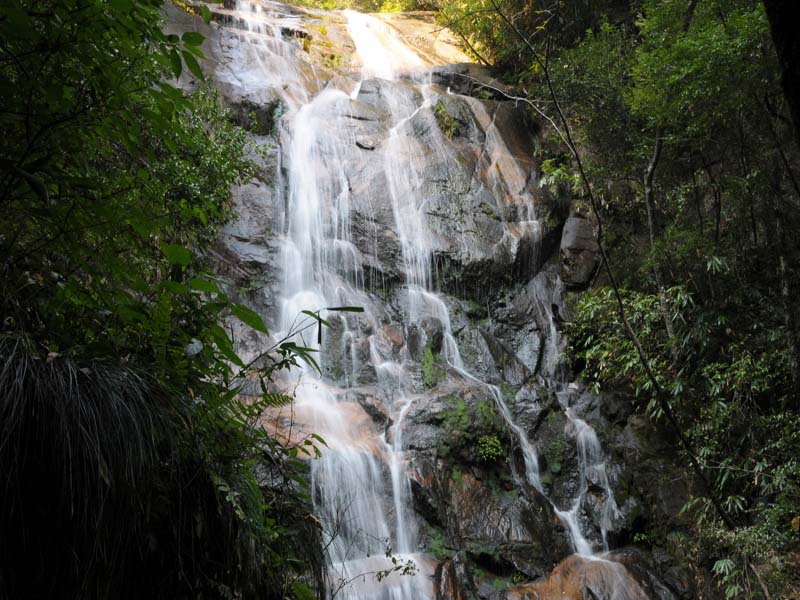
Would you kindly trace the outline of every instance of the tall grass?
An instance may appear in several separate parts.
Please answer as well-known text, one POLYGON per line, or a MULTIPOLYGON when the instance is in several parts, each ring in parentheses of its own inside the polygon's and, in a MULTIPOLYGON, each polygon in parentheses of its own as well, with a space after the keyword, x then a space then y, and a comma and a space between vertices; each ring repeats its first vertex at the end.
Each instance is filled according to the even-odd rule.
POLYGON ((279 446, 253 445, 259 439, 222 409, 209 418, 208 409, 188 399, 176 401, 154 379, 127 367, 99 362, 80 363, 58 356, 40 356, 20 339, 0 338, 0 599, 215 598, 290 598, 292 586, 302 579, 321 590, 322 566, 318 529, 308 517, 311 508, 299 488, 296 466, 287 465, 279 446))

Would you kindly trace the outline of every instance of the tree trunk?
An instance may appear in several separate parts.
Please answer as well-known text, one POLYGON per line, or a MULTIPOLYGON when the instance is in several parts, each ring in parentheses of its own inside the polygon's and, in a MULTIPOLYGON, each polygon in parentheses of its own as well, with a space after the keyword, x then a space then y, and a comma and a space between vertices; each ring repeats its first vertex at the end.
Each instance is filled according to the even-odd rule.
POLYGON ((776 166, 772 178, 773 193, 769 197, 769 205, 772 212, 776 241, 776 254, 780 284, 780 294, 784 316, 784 324, 790 347, 789 357, 790 371, 794 389, 794 397, 792 403, 795 408, 800 408, 800 325, 798 321, 793 292, 791 270, 787 256, 787 247, 786 232, 784 226, 785 217, 781 209, 780 197, 782 192, 781 179, 781 170, 776 166))
POLYGON ((763 0, 770 24, 771 33, 781 67, 782 75, 782 87, 791 112, 796 142, 800 147, 800 59, 800 38, 797 34, 797 24, 800 20, 800 4, 795 0, 763 0))
MULTIPOLYGON (((654 251, 656 237, 655 206, 654 191, 653 187, 655 171, 659 162, 663 145, 663 131, 659 128, 656 132, 656 140, 652 157, 646 168, 643 181, 644 187, 644 195, 647 213, 648 227, 651 253, 654 251)), ((653 265, 653 272, 658 292, 660 313, 666 329, 670 345, 671 354, 674 360, 677 360, 677 346, 673 327, 666 301, 666 293, 659 265, 653 265)))

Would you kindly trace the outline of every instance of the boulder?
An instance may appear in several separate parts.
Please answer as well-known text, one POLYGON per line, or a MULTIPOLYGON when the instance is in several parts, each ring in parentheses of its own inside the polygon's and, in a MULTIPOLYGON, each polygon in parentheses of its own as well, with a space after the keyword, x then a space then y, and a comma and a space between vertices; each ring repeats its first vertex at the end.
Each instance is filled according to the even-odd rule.
POLYGON ((588 557, 573 555, 562 561, 544 581, 510 587, 497 595, 498 600, 582 600, 586 599, 601 600, 674 600, 672 593, 652 575, 647 567, 641 564, 639 556, 613 553, 604 556, 588 557))
POLYGON ((576 289, 584 289, 590 282, 599 263, 600 258, 599 247, 595 237, 592 223, 587 219, 576 217, 569 217, 563 227, 560 250, 561 266, 561 279, 569 287, 576 289))

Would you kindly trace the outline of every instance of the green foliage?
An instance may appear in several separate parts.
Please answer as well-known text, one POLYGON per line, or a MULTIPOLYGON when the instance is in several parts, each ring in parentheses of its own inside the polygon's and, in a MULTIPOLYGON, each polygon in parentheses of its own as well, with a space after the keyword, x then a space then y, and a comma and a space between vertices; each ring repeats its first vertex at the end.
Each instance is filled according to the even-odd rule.
MULTIPOLYGON (((565 439, 559 436, 554 436, 544 452, 545 456, 547 459, 547 472, 557 475, 562 471, 562 464, 567 447, 565 439)), ((550 413, 550 415, 554 415, 557 413, 550 413)))
POLYGON ((574 195, 579 192, 582 185, 579 175, 575 171, 571 169, 569 164, 564 157, 552 157, 543 160, 540 166, 542 173, 542 177, 539 182, 540 187, 548 189, 557 196, 562 197, 574 195))
MULTIPOLYGON (((512 29, 496 12, 490 0, 440 0, 440 21, 450 27, 468 41, 465 50, 476 58, 504 71, 507 79, 522 82, 541 74, 537 67, 532 64, 529 50, 512 29)), ((594 2, 567 0, 546 3, 517 0, 497 0, 496 4, 514 23, 515 27, 525 33, 536 46, 543 50, 547 41, 541 33, 548 28, 559 46, 571 46, 590 27, 595 27, 608 10, 614 10, 619 3, 609 0, 594 2)))
MULTIPOLYGON (((463 398, 455 398, 455 404, 453 408, 441 412, 438 416, 446 433, 440 440, 438 450, 439 455, 466 464, 482 463, 486 464, 495 463, 508 455, 508 436, 501 418, 496 412, 493 402, 488 401, 467 403, 463 398)), ((459 486, 461 482, 461 469, 457 466, 453 466, 453 478, 459 486)), ((491 472, 499 477, 505 476, 499 469, 491 472)))
POLYGON ((493 462, 504 456, 504 450, 500 441, 497 436, 493 434, 494 435, 483 435, 478 438, 477 449, 478 456, 481 461, 488 462, 493 462))
POLYGON ((464 430, 471 424, 471 418, 466 403, 463 399, 459 398, 455 408, 445 413, 444 425, 447 430, 464 430))
POLYGON ((422 368, 422 377, 424 385, 429 388, 433 388, 444 378, 445 372, 438 363, 439 355, 434 353, 430 345, 426 345, 423 353, 422 368))
POLYGON ((420 10, 431 10, 437 8, 437 0, 294 0, 293 4, 326 10, 338 10, 349 9, 358 10, 362 12, 377 12, 392 13, 413 11, 420 10))
POLYGON ((455 484, 459 486, 461 485, 463 480, 462 475, 462 471, 457 465, 452 468, 452 478, 455 484))
MULTIPOLYGON (((708 306, 701 306, 682 288, 667 290, 666 302, 676 338, 677 356, 673 353, 673 344, 665 331, 658 295, 623 291, 627 313, 644 346, 660 384, 672 394, 672 408, 682 422, 703 464, 708 468, 725 509, 743 525, 729 533, 717 522, 709 500, 698 497, 685 508, 697 516, 702 539, 712 556, 735 557, 738 562, 732 572, 715 570, 726 589, 735 589, 742 563, 773 561, 775 554, 797 545, 798 537, 789 525, 798 508, 796 500, 800 485, 800 465, 796 459, 800 448, 800 417, 776 399, 789 381, 787 354, 778 348, 783 335, 779 326, 771 333, 732 321, 732 316, 710 313, 708 306)), ((628 387, 657 418, 661 412, 635 350, 620 324, 614 299, 607 290, 586 294, 578 304, 575 321, 570 325, 573 353, 584 366, 584 374, 598 386, 628 387)), ((740 315, 746 322, 754 318, 754 311, 740 315)))
POLYGON ((505 578, 497 577, 492 582, 492 588, 497 591, 502 590, 509 587, 510 583, 509 579, 505 578))
POLYGON ((365 12, 377 12, 381 4, 381 0, 295 0, 292 4, 325 10, 339 10, 350 9, 359 10, 365 12))
POLYGON ((460 128, 459 122, 449 114, 443 102, 440 99, 435 106, 433 111, 439 127, 444 135, 449 139, 451 139, 459 134, 460 128))
POLYGON ((518 585, 525 582, 530 580, 530 577, 524 573, 520 571, 515 571, 511 578, 511 583, 514 585, 518 585))
POLYGON ((703 140, 719 127, 724 127, 731 114, 742 108, 737 98, 758 91, 776 67, 774 56, 763 56, 762 50, 768 29, 765 13, 760 3, 731 1, 699 4, 693 15, 688 32, 684 32, 686 9, 685 3, 674 1, 653 1, 645 3, 645 17, 637 23, 643 42, 636 50, 636 62, 632 70, 633 85, 628 95, 633 113, 640 116, 652 126, 666 124, 685 140, 696 138, 703 140))
POLYGON ((443 561, 449 558, 452 554, 452 549, 448 547, 444 532, 440 529, 435 527, 428 527, 428 550, 433 557, 438 561, 443 561))
POLYGON ((715 562, 712 571, 719 578, 721 587, 724 587, 726 599, 734 598, 738 596, 743 592, 743 588, 739 581, 741 574, 734 561, 729 558, 725 558, 715 562))
POLYGON ((4 541, 0 566, 0 586, 13 597, 47 597, 55 588, 63 598, 285 597, 283 590, 320 590, 323 563, 318 528, 307 518, 312 508, 300 456, 317 456, 322 440, 310 438, 291 448, 270 438, 258 420, 265 410, 291 401, 269 387, 276 371, 312 358, 310 351, 285 340, 272 349, 271 360, 245 366, 236 354, 224 322, 235 317, 261 334, 268 332, 259 314, 230 300, 206 271, 205 252, 229 213, 230 186, 253 175, 246 133, 234 125, 213 91, 201 83, 191 95, 167 83, 185 70, 200 81, 201 34, 165 35, 160 28, 159 0, 73 0, 62 2, 11 0, 4 4, 0 24, 0 196, 4 217, 0 222, 0 411, 3 431, 0 465, 5 475, 0 503, 4 541), (261 396, 238 396, 245 379, 261 387, 261 396), (20 574, 33 572, 40 577, 21 581, 20 574))
POLYGON ((417 10, 417 4, 416 0, 384 0, 381 5, 380 12, 387 13, 392 13, 405 12, 417 10))

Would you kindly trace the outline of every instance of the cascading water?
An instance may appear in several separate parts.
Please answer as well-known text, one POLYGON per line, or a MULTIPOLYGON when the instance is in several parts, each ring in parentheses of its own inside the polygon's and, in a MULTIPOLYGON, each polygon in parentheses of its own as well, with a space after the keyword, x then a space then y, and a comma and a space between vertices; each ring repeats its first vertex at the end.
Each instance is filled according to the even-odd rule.
MULTIPOLYGON (((367 211, 390 211, 401 255, 402 306, 398 306, 406 328, 430 321, 441 324, 441 352, 454 377, 488 389, 499 412, 523 454, 526 482, 545 498, 535 444, 517 422, 500 389, 482 381, 465 367, 445 297, 436 292, 434 256, 443 244, 431 226, 429 184, 424 175, 423 163, 437 162, 444 173, 459 168, 458 159, 438 128, 421 143, 414 128, 421 112, 431 112, 438 96, 427 63, 377 18, 350 11, 343 13, 361 65, 359 80, 322 89, 313 70, 297 58, 297 45, 284 37, 282 28, 297 25, 295 18, 257 3, 238 2, 235 16, 257 39, 242 39, 226 73, 217 76, 243 86, 256 97, 277 93, 284 107, 280 138, 282 193, 285 209, 280 246, 279 313, 272 319, 277 337, 291 336, 303 311, 319 311, 333 326, 320 337, 295 335, 297 343, 320 351, 324 376, 307 367, 288 376, 296 401, 292 412, 300 430, 314 432, 326 439, 321 458, 310 462, 315 508, 329 540, 331 594, 344 599, 422 600, 434 597, 429 557, 419 553, 420 531, 412 505, 403 424, 418 395, 409 383, 410 350, 405 340, 393 347, 384 329, 391 324, 385 310, 370 292, 364 257, 353 237, 353 189, 370 185, 361 179, 366 159, 353 155, 353 149, 381 145, 386 196, 372 198, 367 211), (381 431, 352 398, 367 377, 388 407, 387 424, 381 431), (360 128, 371 119, 363 115, 370 96, 380 96, 388 125, 377 140, 362 142, 360 128), (393 574, 377 582, 374 574, 395 566, 386 556, 387 547, 397 560, 416 563, 416 575, 393 574), (364 313, 357 316, 323 312, 327 306, 363 306, 364 313)), ((478 100, 465 99, 486 139, 477 164, 485 171, 497 213, 515 212, 514 223, 502 221, 496 246, 516 249, 526 237, 536 238, 540 232, 525 170, 515 163, 489 113, 478 100)), ((552 507, 569 533, 575 553, 591 557, 594 550, 582 531, 579 515, 590 484, 605 494, 601 524, 603 543, 607 549, 606 533, 617 510, 597 435, 565 400, 562 405, 575 433, 580 468, 578 492, 569 508, 552 507)), ((558 289, 536 289, 538 309, 546 330, 538 353, 541 373, 549 378, 549 385, 565 387, 555 376, 561 341, 551 311, 558 289)))
MULTIPOLYGON (((328 536, 331 563, 330 592, 340 598, 357 599, 433 598, 426 558, 416 555, 418 541, 402 447, 402 421, 411 401, 403 392, 403 365, 382 354, 380 341, 373 335, 367 337, 371 349, 366 359, 375 370, 378 385, 392 400, 394 424, 385 435, 369 427, 359 427, 360 411, 350 402, 342 401, 341 388, 308 368, 297 374, 295 413, 302 426, 323 436, 327 445, 320 459, 313 461, 311 469, 316 508, 328 536), (416 563, 417 575, 392 574, 378 583, 375 576, 395 567, 386 554, 401 562, 411 560, 416 563)), ((282 97, 287 107, 282 145, 285 153, 287 198, 286 234, 282 241, 282 277, 278 337, 291 336, 301 311, 319 311, 328 306, 347 304, 366 308, 363 318, 334 321, 341 330, 339 350, 352 359, 343 384, 356 382, 360 368, 359 347, 365 338, 365 329, 376 329, 377 319, 365 294, 358 252, 350 238, 348 181, 344 170, 345 148, 353 144, 348 128, 353 92, 326 89, 309 98, 293 89, 282 97)), ((349 27, 363 57, 372 58, 383 52, 378 62, 364 61, 363 77, 395 78, 397 70, 406 66, 421 67, 423 61, 370 18, 350 12, 349 27)), ((267 44, 268 58, 279 56, 286 63, 278 31, 277 40, 267 44)), ((319 350, 326 344, 297 335, 297 343, 319 350)))

